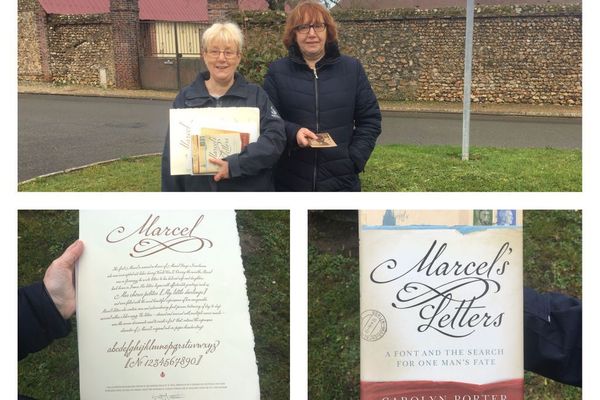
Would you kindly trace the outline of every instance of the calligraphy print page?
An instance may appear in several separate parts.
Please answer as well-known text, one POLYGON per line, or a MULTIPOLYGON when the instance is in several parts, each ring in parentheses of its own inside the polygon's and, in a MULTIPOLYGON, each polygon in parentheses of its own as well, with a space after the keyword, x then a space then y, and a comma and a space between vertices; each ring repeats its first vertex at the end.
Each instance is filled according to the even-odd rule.
POLYGON ((523 399, 522 212, 514 210, 422 211, 402 210, 360 211, 359 222, 360 228, 361 388, 361 399, 366 400, 425 398, 519 400, 523 399))
POLYGON ((86 248, 77 268, 77 311, 81 399, 229 399, 234 398, 259 399, 259 385, 245 279, 235 215, 235 211, 80 211, 80 236, 86 248))

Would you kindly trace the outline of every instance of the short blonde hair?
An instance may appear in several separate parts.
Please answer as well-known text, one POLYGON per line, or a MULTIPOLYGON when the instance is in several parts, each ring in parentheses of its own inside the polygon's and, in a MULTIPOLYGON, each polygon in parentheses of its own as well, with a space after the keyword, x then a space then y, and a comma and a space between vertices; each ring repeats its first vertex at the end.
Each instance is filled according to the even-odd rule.
POLYGON ((220 41, 224 43, 231 43, 237 46, 237 50, 241 53, 244 41, 243 34, 238 25, 233 22, 217 22, 205 30, 202 36, 202 51, 207 51, 209 45, 216 41, 220 41))

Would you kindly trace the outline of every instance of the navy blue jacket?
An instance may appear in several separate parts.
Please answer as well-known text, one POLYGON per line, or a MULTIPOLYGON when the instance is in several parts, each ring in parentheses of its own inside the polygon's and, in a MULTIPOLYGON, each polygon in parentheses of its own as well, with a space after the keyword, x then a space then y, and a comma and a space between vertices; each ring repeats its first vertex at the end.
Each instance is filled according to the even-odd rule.
POLYGON ((26 287, 19 288, 18 293, 18 359, 21 360, 29 354, 36 352, 44 348, 48 345, 55 339, 66 336, 71 330, 70 322, 64 319, 56 307, 42 282, 38 282, 26 287))
POLYGON ((581 387, 582 383, 582 305, 580 301, 568 296, 556 293, 547 293, 541 294, 529 288, 524 288, 524 359, 525 369, 539 374, 562 383, 581 387))
POLYGON ((272 63, 269 68, 263 86, 284 120, 288 145, 276 168, 275 181, 277 191, 360 191, 359 173, 363 170, 374 148, 376 140, 381 131, 381 115, 378 103, 361 63, 357 59, 340 55, 336 42, 326 45, 326 55, 317 63, 315 72, 306 64, 296 44, 290 46, 288 56, 272 63), (338 147, 315 149, 298 147, 296 140, 296 134, 302 126, 316 133, 329 132, 338 147))
POLYGON ((194 82, 180 91, 173 104, 173 108, 235 107, 258 107, 260 111, 260 135, 256 142, 248 144, 242 152, 225 158, 229 164, 229 172, 230 178, 215 183, 212 175, 195 176, 175 175, 170 175, 170 156, 169 131, 167 134, 162 157, 162 191, 274 191, 272 168, 279 158, 286 145, 286 140, 283 121, 262 88, 256 85, 248 83, 240 74, 236 73, 234 83, 227 93, 218 99, 213 98, 208 92, 205 85, 205 80, 210 79, 207 71, 199 74, 194 82))

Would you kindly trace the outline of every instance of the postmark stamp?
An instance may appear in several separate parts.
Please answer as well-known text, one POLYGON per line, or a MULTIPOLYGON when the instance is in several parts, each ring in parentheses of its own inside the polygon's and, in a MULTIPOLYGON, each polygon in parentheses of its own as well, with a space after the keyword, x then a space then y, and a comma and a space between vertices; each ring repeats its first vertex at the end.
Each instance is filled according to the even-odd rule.
POLYGON ((369 341, 376 341, 380 339, 384 336, 387 331, 387 322, 385 316, 377 310, 366 310, 361 313, 361 336, 364 340, 369 341))

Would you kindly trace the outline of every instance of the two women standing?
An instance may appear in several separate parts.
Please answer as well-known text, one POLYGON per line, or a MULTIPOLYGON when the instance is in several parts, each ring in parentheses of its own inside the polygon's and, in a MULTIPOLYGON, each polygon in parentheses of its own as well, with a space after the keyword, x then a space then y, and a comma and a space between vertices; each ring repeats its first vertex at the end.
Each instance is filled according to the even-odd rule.
POLYGON ((276 191, 360 191, 359 173, 363 171, 381 129, 381 115, 377 101, 361 63, 356 59, 341 55, 338 48, 336 24, 326 8, 316 1, 301 2, 288 16, 283 41, 289 52, 288 56, 271 63, 264 82, 264 91, 255 85, 247 83, 236 70, 241 58, 243 38, 235 24, 215 24, 204 33, 202 43, 203 55, 208 71, 200 74, 195 82, 181 91, 175 101, 174 108, 234 106, 260 107, 260 135, 258 141, 249 145, 240 153, 214 162, 221 168, 215 176, 170 176, 168 134, 163 155, 162 180, 162 191, 273 190, 273 177, 276 191), (326 148, 310 148, 310 139, 317 139, 316 133, 328 133, 337 146, 326 148))

